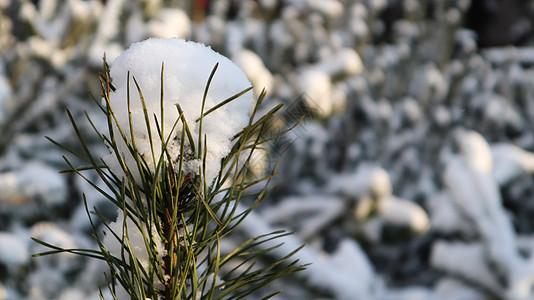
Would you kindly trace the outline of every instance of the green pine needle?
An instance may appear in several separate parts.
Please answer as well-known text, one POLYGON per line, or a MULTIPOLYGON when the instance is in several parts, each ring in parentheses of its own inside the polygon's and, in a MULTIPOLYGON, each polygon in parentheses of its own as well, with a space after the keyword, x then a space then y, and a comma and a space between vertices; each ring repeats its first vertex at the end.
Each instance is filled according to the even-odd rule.
MULTIPOLYGON (((211 113, 250 91, 251 87, 223 100, 208 110, 204 110, 210 86, 218 67, 217 63, 208 78, 202 100, 200 116, 196 121, 200 130, 196 144, 180 104, 175 104, 179 115, 169 133, 164 130, 164 65, 161 66, 160 115, 149 115, 140 83, 133 79, 142 109, 146 128, 150 141, 150 158, 139 154, 133 128, 129 86, 130 75, 127 76, 127 106, 129 130, 122 128, 110 104, 110 95, 115 89, 111 82, 108 63, 104 60, 104 73, 100 75, 101 94, 104 104, 91 96, 107 120, 107 134, 100 133, 87 113, 84 114, 95 132, 114 155, 123 173, 114 174, 104 160, 94 157, 72 113, 66 111, 82 151, 71 149, 47 137, 54 144, 85 166, 76 167, 73 159, 63 157, 71 172, 76 173, 118 208, 124 216, 122 230, 116 232, 108 225, 109 221, 95 208, 89 208, 84 194, 83 199, 98 249, 65 249, 37 239, 32 240, 52 250, 33 255, 35 257, 63 253, 70 253, 106 261, 110 271, 105 275, 112 298, 117 299, 117 284, 122 286, 133 299, 240 299, 250 295, 279 278, 304 269, 293 257, 300 248, 277 261, 265 264, 264 258, 272 251, 280 247, 281 243, 266 248, 261 245, 289 235, 281 230, 249 239, 228 253, 222 253, 221 239, 226 239, 258 205, 268 197, 271 191, 268 187, 275 172, 261 178, 250 178, 249 166, 254 151, 285 132, 266 138, 269 122, 283 106, 279 105, 255 120, 258 109, 265 97, 265 90, 261 93, 252 112, 248 126, 233 137, 234 144, 229 154, 221 162, 221 169, 214 182, 206 182, 205 163, 208 146, 206 136, 202 131, 202 120, 211 113), (99 218, 111 238, 121 245, 121 254, 112 254, 100 238, 93 217, 99 218), (130 240, 132 229, 140 232, 149 260, 148 268, 143 267, 130 240), (236 208, 243 198, 248 197, 247 189, 261 183, 265 186, 255 194, 253 203, 243 212, 236 208), (184 174, 183 166, 187 156, 201 159, 200 175, 184 174), (167 148, 173 138, 179 140, 180 148, 179 157, 172 157, 167 148), (107 192, 88 176, 86 172, 94 172, 110 192, 107 192), (153 137, 159 139, 161 149, 154 149, 153 137), (166 249, 158 249, 156 239, 160 239, 166 249), (135 165, 127 165, 126 160, 133 160, 135 165), (118 145, 126 146, 126 154, 118 145), (181 131, 176 137, 177 128, 181 131)), ((268 299, 281 292, 277 290, 263 298, 268 299)))

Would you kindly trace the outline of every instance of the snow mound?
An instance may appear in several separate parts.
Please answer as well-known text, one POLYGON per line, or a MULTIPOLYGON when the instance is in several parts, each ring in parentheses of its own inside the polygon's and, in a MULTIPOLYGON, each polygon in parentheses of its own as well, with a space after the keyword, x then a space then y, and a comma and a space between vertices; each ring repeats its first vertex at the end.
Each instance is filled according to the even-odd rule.
MULTIPOLYGON (((170 132, 179 115, 176 104, 180 105, 192 134, 195 146, 198 146, 199 130, 207 137, 206 182, 211 182, 219 172, 221 159, 227 155, 231 148, 231 140, 247 123, 253 97, 252 91, 246 93, 237 99, 211 113, 203 119, 202 126, 196 121, 201 115, 203 96, 210 74, 217 63, 220 63, 208 91, 204 112, 230 97, 250 87, 250 83, 243 71, 228 59, 202 44, 173 38, 171 39, 150 39, 134 44, 111 64, 111 75, 116 91, 111 94, 111 104, 122 130, 129 133, 129 122, 127 102, 128 89, 130 93, 133 130, 139 153, 143 155, 151 168, 158 159, 161 147, 153 116, 158 117, 158 123, 163 123, 164 135, 174 138, 168 148, 172 158, 177 158, 180 153, 180 142, 182 127, 180 121, 174 132, 170 132), (138 82, 151 120, 150 124, 153 138, 152 143, 155 155, 153 156, 142 105, 133 78, 138 82), (160 103, 162 63, 164 66, 164 115, 162 121, 160 103), (130 86, 126 86, 128 73, 130 77, 130 86)), ((194 157, 184 162, 185 173, 197 174, 201 161, 194 157)), ((112 165, 116 159, 111 156, 105 159, 115 173, 121 174, 121 169, 112 165)), ((126 164, 136 171, 136 164, 132 157, 125 156, 126 164)), ((126 145, 118 143, 122 153, 128 153, 126 145)))

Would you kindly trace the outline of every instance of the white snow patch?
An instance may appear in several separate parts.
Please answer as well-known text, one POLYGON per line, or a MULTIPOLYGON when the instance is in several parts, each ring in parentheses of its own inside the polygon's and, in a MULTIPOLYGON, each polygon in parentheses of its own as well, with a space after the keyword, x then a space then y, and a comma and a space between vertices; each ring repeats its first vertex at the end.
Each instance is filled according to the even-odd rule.
POLYGON ((492 275, 494 273, 490 270, 485 258, 485 254, 484 245, 480 243, 456 243, 441 241, 436 241, 433 246, 431 253, 430 264, 436 269, 468 279, 494 291, 497 292, 499 284, 492 275))
POLYGON ((265 87, 266 92, 271 92, 274 84, 274 80, 273 76, 270 72, 265 66, 262 60, 258 55, 253 52, 249 50, 244 49, 240 49, 235 52, 232 56, 232 60, 245 72, 252 83, 254 87, 254 91, 255 95, 259 95, 265 87))
POLYGON ((150 21, 149 26, 149 36, 153 37, 166 38, 186 38, 190 36, 191 30, 191 22, 188 16, 183 10, 179 9, 168 8, 159 10, 154 20, 150 21))
POLYGON ((458 144, 461 152, 464 157, 464 160, 467 165, 474 170, 486 173, 492 171, 493 165, 491 153, 489 146, 483 137, 478 133, 474 131, 466 131, 458 133, 458 144))
POLYGON ((30 255, 27 247, 26 243, 23 242, 19 236, 10 233, 4 232, 0 232, 0 263, 12 268, 24 265, 29 262, 30 255))
POLYGON ((335 193, 347 196, 353 197, 372 196, 376 199, 386 197, 392 195, 392 188, 389 176, 386 170, 371 164, 362 164, 355 172, 351 173, 339 174, 332 177, 327 188, 326 189, 331 193, 335 193))
POLYGON ((442 192, 431 197, 429 205, 429 209, 431 218, 430 222, 433 230, 442 233, 451 233, 468 229, 470 234, 473 230, 470 223, 466 221, 458 211, 449 194, 445 192, 442 192))
MULTIPOLYGON (((417 286, 410 286, 412 287, 396 288, 388 289, 387 293, 383 300, 429 300, 433 299, 433 291, 428 288, 417 286)), ((460 299, 455 299, 458 300, 460 299)), ((466 300, 468 299, 463 299, 466 300)))
POLYGON ((318 114, 322 116, 328 116, 331 112, 333 108, 333 101, 331 101, 330 96, 332 88, 332 84, 329 76, 325 72, 309 69, 298 75, 298 90, 305 93, 310 97, 306 97, 306 105, 316 112, 318 114))
POLYGON ((284 199, 278 205, 265 209, 261 215, 269 224, 278 224, 282 223, 287 225, 299 221, 298 228, 293 228, 304 241, 317 234, 320 230, 326 227, 342 213, 344 209, 344 203, 341 198, 323 195, 311 196, 303 197, 289 197, 284 199))
POLYGON ((330 76, 349 76, 361 73, 363 70, 363 64, 360 57, 357 52, 352 49, 348 48, 342 48, 334 53, 329 57, 322 60, 316 64, 314 64, 311 68, 315 70, 324 72, 330 76))
POLYGON ((448 278, 447 277, 438 281, 434 289, 435 293, 435 297, 440 300, 485 300, 487 299, 486 295, 485 295, 478 290, 472 287, 467 286, 460 281, 448 278))
POLYGON ((428 104, 429 101, 437 99, 438 100, 442 99, 446 94, 448 90, 448 84, 446 80, 441 72, 436 66, 432 64, 428 64, 419 71, 417 77, 411 82, 410 88, 412 95, 421 101, 423 105, 428 104))
MULTIPOLYGON (((63 249, 69 249, 78 248, 78 245, 70 233, 58 227, 55 223, 45 222, 41 222, 32 226, 29 232, 31 237, 32 237, 63 249)), ((58 277, 61 273, 72 269, 77 263, 78 256, 74 254, 66 253, 59 255, 52 255, 36 258, 35 260, 43 272, 47 269, 54 270, 53 274, 58 274, 58 277)), ((30 250, 31 254, 35 254, 50 251, 50 248, 44 246, 33 242, 30 245, 30 250)), ((38 277, 44 274, 35 274, 35 280, 42 281, 38 277)), ((61 279, 50 278, 51 281, 59 280, 61 279)))
POLYGON ((68 288, 62 292, 58 299, 59 300, 71 300, 75 299, 78 300, 82 300, 86 299, 86 296, 80 289, 73 287, 69 288, 68 288))
MULTIPOLYGON (((31 236, 44 241, 50 244, 55 245, 62 248, 75 248, 75 243, 72 237, 65 231, 59 228, 56 224, 47 222, 36 223, 30 230, 31 236)), ((37 245, 37 248, 48 249, 41 245, 37 245)))
MULTIPOLYGON (((134 133, 139 153, 144 156, 151 168, 155 167, 153 162, 159 160, 161 146, 153 116, 161 119, 160 97, 161 85, 161 68, 164 63, 164 118, 163 125, 164 135, 180 138, 182 129, 180 121, 175 131, 171 133, 172 128, 179 115, 175 104, 179 104, 183 110, 196 147, 198 148, 199 124, 195 120, 200 117, 203 94, 210 74, 217 63, 220 63, 208 91, 204 112, 208 110, 220 102, 250 87, 250 83, 242 70, 225 57, 203 45, 181 39, 149 39, 143 42, 135 43, 112 63, 111 74, 116 90, 111 96, 111 105, 123 130, 129 133, 129 121, 127 103, 127 93, 129 87, 134 133), (133 78, 134 76, 138 82, 146 104, 152 130, 154 158, 151 153, 151 146, 140 99, 133 78), (130 77, 130 87, 126 84, 129 71, 130 77)), ((225 105, 203 118, 202 135, 207 137, 206 179, 209 184, 218 174, 221 161, 228 153, 232 147, 231 138, 247 125, 250 108, 253 101, 253 93, 249 91, 237 99, 225 105)), ((185 159, 184 165, 187 172, 198 174, 199 159, 185 159)), ((180 151, 179 140, 167 146, 172 158, 178 158, 180 151)), ((124 156, 126 163, 132 171, 137 169, 135 162, 129 154, 124 156)), ((129 153, 123 142, 118 145, 123 154, 129 153)), ((116 159, 111 155, 104 160, 112 165, 116 159)), ((123 173, 119 167, 111 170, 117 174, 123 173)))
POLYGON ((28 287, 26 291, 27 295, 27 299, 31 300, 52 299, 57 299, 61 291, 66 288, 68 284, 63 275, 50 265, 46 265, 31 272, 28 277, 28 287))
POLYGON ((102 65, 102 57, 105 52, 108 62, 118 56, 123 50, 122 45, 115 41, 115 39, 119 32, 120 17, 125 1, 123 0, 109 0, 107 3, 100 16, 95 34, 91 46, 88 51, 89 60, 92 65, 100 68, 102 65))
POLYGON ((429 224, 429 220, 427 214, 420 206, 413 202, 392 196, 386 197, 380 200, 378 206, 380 217, 390 224, 399 227, 405 227, 416 233, 422 233, 428 230, 429 224))
POLYGON ((491 146, 491 152, 493 160, 493 174, 499 185, 504 185, 512 181, 521 175, 525 174, 534 173, 534 153, 526 151, 512 144, 496 144, 491 146))
POLYGON ((67 189, 64 179, 58 171, 39 162, 28 162, 21 169, 3 173, 0 173, 0 189, 2 192, 0 195, 0 202, 6 202, 12 204, 19 204, 38 199, 49 205, 55 205, 63 203, 66 199, 67 195, 67 189))
MULTIPOLYGON (((294 255, 293 259, 299 259, 299 263, 312 263, 306 271, 295 273, 305 280, 306 284, 315 288, 328 291, 334 295, 336 299, 346 300, 361 299, 378 299, 383 290, 383 282, 376 277, 372 266, 365 254, 354 240, 344 239, 338 247, 337 251, 330 255, 318 252, 310 246, 306 246, 294 255)), ((261 216, 252 211, 238 228, 242 232, 249 237, 253 237, 275 231, 261 216)), ((302 241, 291 235, 259 245, 265 249, 283 242, 279 247, 269 253, 279 259, 284 257, 295 249, 302 245, 302 241)), ((245 209, 239 205, 236 214, 241 212, 245 209)))
POLYGON ((451 160, 447 166, 444 180, 447 187, 453 196, 454 202, 466 216, 472 220, 475 224, 477 229, 487 241, 493 258, 501 264, 501 266, 509 272, 517 262, 517 257, 513 227, 505 212, 502 207, 501 200, 496 184, 493 180, 491 174, 478 174, 468 169, 459 160, 451 160))
POLYGON ((340 1, 336 0, 310 0, 311 6, 317 9, 318 9, 328 17, 333 19, 338 18, 343 14, 344 10, 343 4, 340 1))
POLYGON ((527 260, 519 255, 515 232, 512 223, 502 205, 502 201, 497 184, 493 176, 490 147, 478 133, 472 132, 464 132, 459 135, 459 144, 462 157, 450 157, 447 164, 443 180, 457 207, 466 218, 475 225, 482 241, 477 244, 456 244, 452 246, 443 242, 434 246, 436 255, 433 254, 433 264, 451 273, 471 277, 476 281, 483 280, 481 284, 493 290, 500 295, 509 295, 503 298, 512 299, 529 299, 534 281, 532 262, 527 260), (507 281, 506 285, 499 284, 503 279, 507 281))

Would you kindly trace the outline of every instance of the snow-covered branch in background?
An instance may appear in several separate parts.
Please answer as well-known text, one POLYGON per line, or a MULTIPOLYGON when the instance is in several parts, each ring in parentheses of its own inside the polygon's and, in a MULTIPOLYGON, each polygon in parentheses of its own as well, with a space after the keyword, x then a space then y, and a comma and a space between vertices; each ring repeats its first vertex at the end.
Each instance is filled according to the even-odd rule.
MULTIPOLYGON (((510 146, 506 148, 499 147, 499 156, 494 157, 490 147, 481 135, 472 131, 459 133, 457 138, 460 151, 460 155, 451 157, 447 164, 443 179, 458 215, 463 216, 473 227, 476 241, 466 242, 453 242, 439 241, 433 247, 431 262, 434 267, 447 273, 451 276, 465 280, 469 284, 474 284, 502 299, 531 299, 534 283, 534 259, 531 252, 526 258, 521 255, 517 243, 517 237, 512 223, 503 207, 498 183, 493 172, 494 168, 493 163, 495 159, 512 159, 505 156, 504 149, 512 150, 516 153, 522 154, 524 158, 529 158, 528 154, 510 146)), ((522 161, 525 165, 520 165, 519 160, 507 166, 518 168, 524 166, 528 169, 530 161, 527 159, 522 161)), ((497 174, 511 176, 510 172, 497 174)))

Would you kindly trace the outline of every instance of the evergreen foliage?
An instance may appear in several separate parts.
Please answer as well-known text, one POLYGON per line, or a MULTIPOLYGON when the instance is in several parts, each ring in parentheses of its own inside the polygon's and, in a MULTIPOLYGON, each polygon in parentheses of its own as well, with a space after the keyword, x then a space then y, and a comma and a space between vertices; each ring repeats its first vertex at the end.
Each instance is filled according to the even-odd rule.
MULTIPOLYGON (((114 88, 109 74, 109 67, 104 58, 105 71, 100 77, 102 103, 94 96, 93 101, 107 117, 108 133, 102 134, 86 112, 86 117, 102 140, 115 155, 122 170, 122 174, 113 173, 103 159, 94 156, 86 143, 73 115, 67 110, 74 131, 83 150, 78 152, 49 139, 70 154, 84 161, 87 165, 81 167, 75 166, 67 156, 63 156, 70 169, 64 172, 73 172, 85 179, 116 206, 123 217, 121 230, 112 229, 108 220, 94 207, 85 206, 93 228, 93 236, 100 249, 64 249, 37 239, 35 241, 52 249, 37 256, 69 252, 103 260, 109 265, 108 284, 114 299, 120 299, 119 289, 123 288, 134 299, 239 299, 251 294, 278 278, 305 269, 292 256, 299 248, 282 259, 271 264, 259 266, 255 262, 281 244, 262 249, 255 247, 289 234, 282 231, 277 231, 250 239, 229 253, 221 253, 220 241, 230 234, 252 210, 269 195, 268 183, 276 173, 257 179, 248 174, 252 153, 274 137, 267 135, 267 124, 283 105, 279 105, 257 118, 258 109, 265 96, 264 92, 258 97, 247 126, 233 138, 234 145, 230 153, 222 160, 219 174, 212 183, 205 180, 205 163, 208 138, 200 131, 198 139, 195 143, 180 104, 175 105, 180 117, 174 123, 175 127, 182 127, 181 136, 175 136, 163 130, 163 123, 165 94, 163 80, 164 64, 161 68, 161 115, 149 115, 146 108, 144 116, 150 140, 158 139, 161 143, 161 149, 156 149, 151 145, 152 157, 145 157, 138 152, 130 114, 130 129, 121 128, 110 103, 110 94, 114 88), (114 255, 98 232, 94 218, 98 218, 121 246, 120 256, 114 255), (203 162, 196 176, 182 170, 183 162, 192 154, 203 162), (172 138, 181 144, 179 157, 172 157, 167 148, 172 138), (106 192, 85 174, 89 171, 95 172, 111 192, 106 192), (253 196, 254 202, 244 211, 238 211, 237 207, 241 200, 253 196), (146 248, 149 263, 144 263, 139 257, 139 247, 146 248), (138 245, 131 239, 132 232, 141 234, 143 245, 138 245), (265 185, 260 191, 252 194, 248 193, 246 189, 259 184, 265 185), (119 141, 127 145, 129 153, 121 153, 116 145, 119 141), (125 155, 135 158, 135 169, 125 163, 125 155), (148 160, 152 161, 154 168, 149 167, 148 160), (151 124, 156 124, 156 128, 151 128, 151 124)), ((196 120, 201 129, 203 118, 215 110, 244 94, 249 88, 221 102, 211 109, 204 111, 204 103, 218 65, 214 66, 206 85, 203 98, 201 117, 196 120)), ((128 79, 135 82, 143 107, 147 107, 137 80, 128 75, 128 79)), ((130 91, 128 91, 128 110, 130 107, 130 91)))

